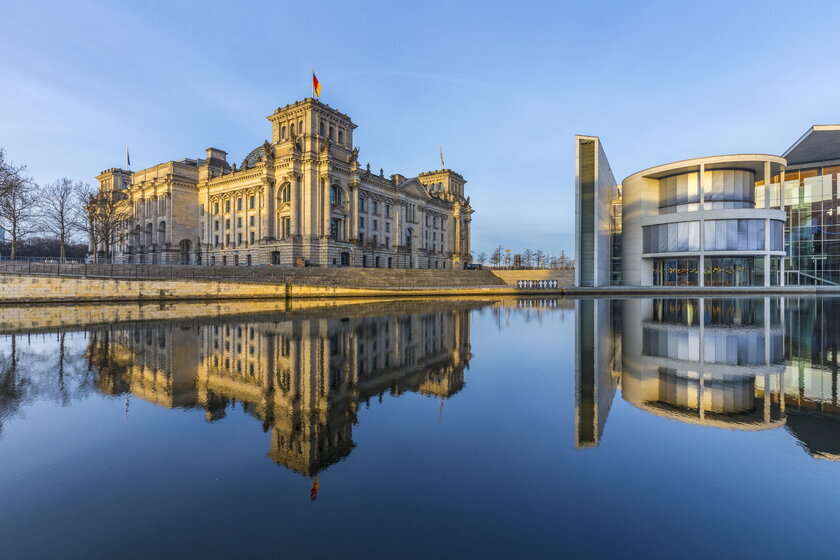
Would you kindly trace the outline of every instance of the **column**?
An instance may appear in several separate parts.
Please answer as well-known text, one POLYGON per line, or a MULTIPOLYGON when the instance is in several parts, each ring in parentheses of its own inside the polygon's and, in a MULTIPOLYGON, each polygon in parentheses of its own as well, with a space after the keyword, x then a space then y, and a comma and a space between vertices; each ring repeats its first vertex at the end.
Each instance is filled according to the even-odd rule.
POLYGON ((771 165, 769 161, 764 161, 764 172, 765 194, 765 210, 770 208, 771 182, 771 165))
POLYGON ((454 249, 453 262, 460 257, 460 217, 460 213, 457 209, 454 215, 454 243, 453 245, 454 249))
POLYGON ((323 184, 322 197, 323 203, 322 208, 323 212, 322 221, 322 235, 327 238, 330 234, 330 224, 331 208, 330 193, 331 181, 328 175, 323 178, 323 184))
POLYGON ((271 214, 269 209, 270 205, 271 190, 269 181, 265 181, 263 185, 263 190, 262 194, 259 198, 259 211, 260 215, 259 224, 259 239, 267 239, 272 236, 269 234, 270 228, 269 221, 271 214))
POLYGON ((770 226, 771 222, 769 218, 764 220, 765 224, 765 233, 764 238, 765 253, 763 257, 764 263, 764 268, 765 272, 763 285, 766 287, 770 286, 771 275, 770 266, 771 261, 770 250, 770 226))
POLYGON ((349 203, 350 207, 349 218, 350 222, 349 227, 349 237, 350 241, 354 241, 358 240, 358 224, 359 214, 358 210, 359 188, 358 183, 353 182, 350 186, 350 190, 351 194, 349 203))

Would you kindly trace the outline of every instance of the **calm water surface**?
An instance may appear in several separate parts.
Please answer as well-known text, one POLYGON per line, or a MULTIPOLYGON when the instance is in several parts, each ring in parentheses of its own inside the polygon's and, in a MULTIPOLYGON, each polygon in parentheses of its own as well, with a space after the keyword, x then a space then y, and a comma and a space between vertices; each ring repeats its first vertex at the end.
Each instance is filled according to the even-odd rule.
POLYGON ((831 558, 840 554, 840 409, 837 398, 840 298, 749 298, 350 302, 89 307, 38 307, 0 310, 0 555, 4 558, 276 558, 555 558, 559 557, 698 558, 831 558))

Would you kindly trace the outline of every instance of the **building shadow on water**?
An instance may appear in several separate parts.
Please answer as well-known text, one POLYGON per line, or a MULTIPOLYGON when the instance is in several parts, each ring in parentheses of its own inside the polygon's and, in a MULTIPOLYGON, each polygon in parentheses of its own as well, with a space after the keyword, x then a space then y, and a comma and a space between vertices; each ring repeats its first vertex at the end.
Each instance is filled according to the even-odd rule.
POLYGON ((836 318, 840 312, 840 299, 765 297, 761 298, 679 298, 614 300, 602 299, 576 301, 576 447, 583 448, 599 445, 604 435, 608 416, 617 392, 628 403, 648 413, 675 421, 720 429, 749 430, 786 429, 812 457, 840 461, 840 408, 837 401, 838 385, 836 318))

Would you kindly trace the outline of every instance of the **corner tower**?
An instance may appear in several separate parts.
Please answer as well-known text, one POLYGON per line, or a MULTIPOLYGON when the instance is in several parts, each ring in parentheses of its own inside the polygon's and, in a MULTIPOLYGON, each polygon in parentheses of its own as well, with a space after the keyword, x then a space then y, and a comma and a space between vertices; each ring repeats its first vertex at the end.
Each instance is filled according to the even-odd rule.
POLYGON ((328 140, 330 146, 345 151, 349 155, 353 148, 353 131, 356 127, 350 117, 313 98, 307 98, 301 101, 279 108, 266 118, 272 123, 272 142, 276 144, 298 141, 303 151, 320 151, 323 142, 328 140))

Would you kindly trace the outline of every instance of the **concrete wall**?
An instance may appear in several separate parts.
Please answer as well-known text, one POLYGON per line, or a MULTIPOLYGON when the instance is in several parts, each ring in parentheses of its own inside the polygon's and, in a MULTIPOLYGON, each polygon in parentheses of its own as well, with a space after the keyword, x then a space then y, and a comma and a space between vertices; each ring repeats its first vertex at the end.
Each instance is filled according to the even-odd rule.
POLYGON ((574 284, 574 270, 546 270, 542 269, 528 270, 490 270, 508 285, 516 285, 519 280, 557 280, 560 286, 570 286, 574 284))
POLYGON ((612 283, 611 272, 611 222, 612 200, 617 194, 617 183, 599 138, 595 136, 576 136, 576 255, 575 286, 608 286, 612 283))

